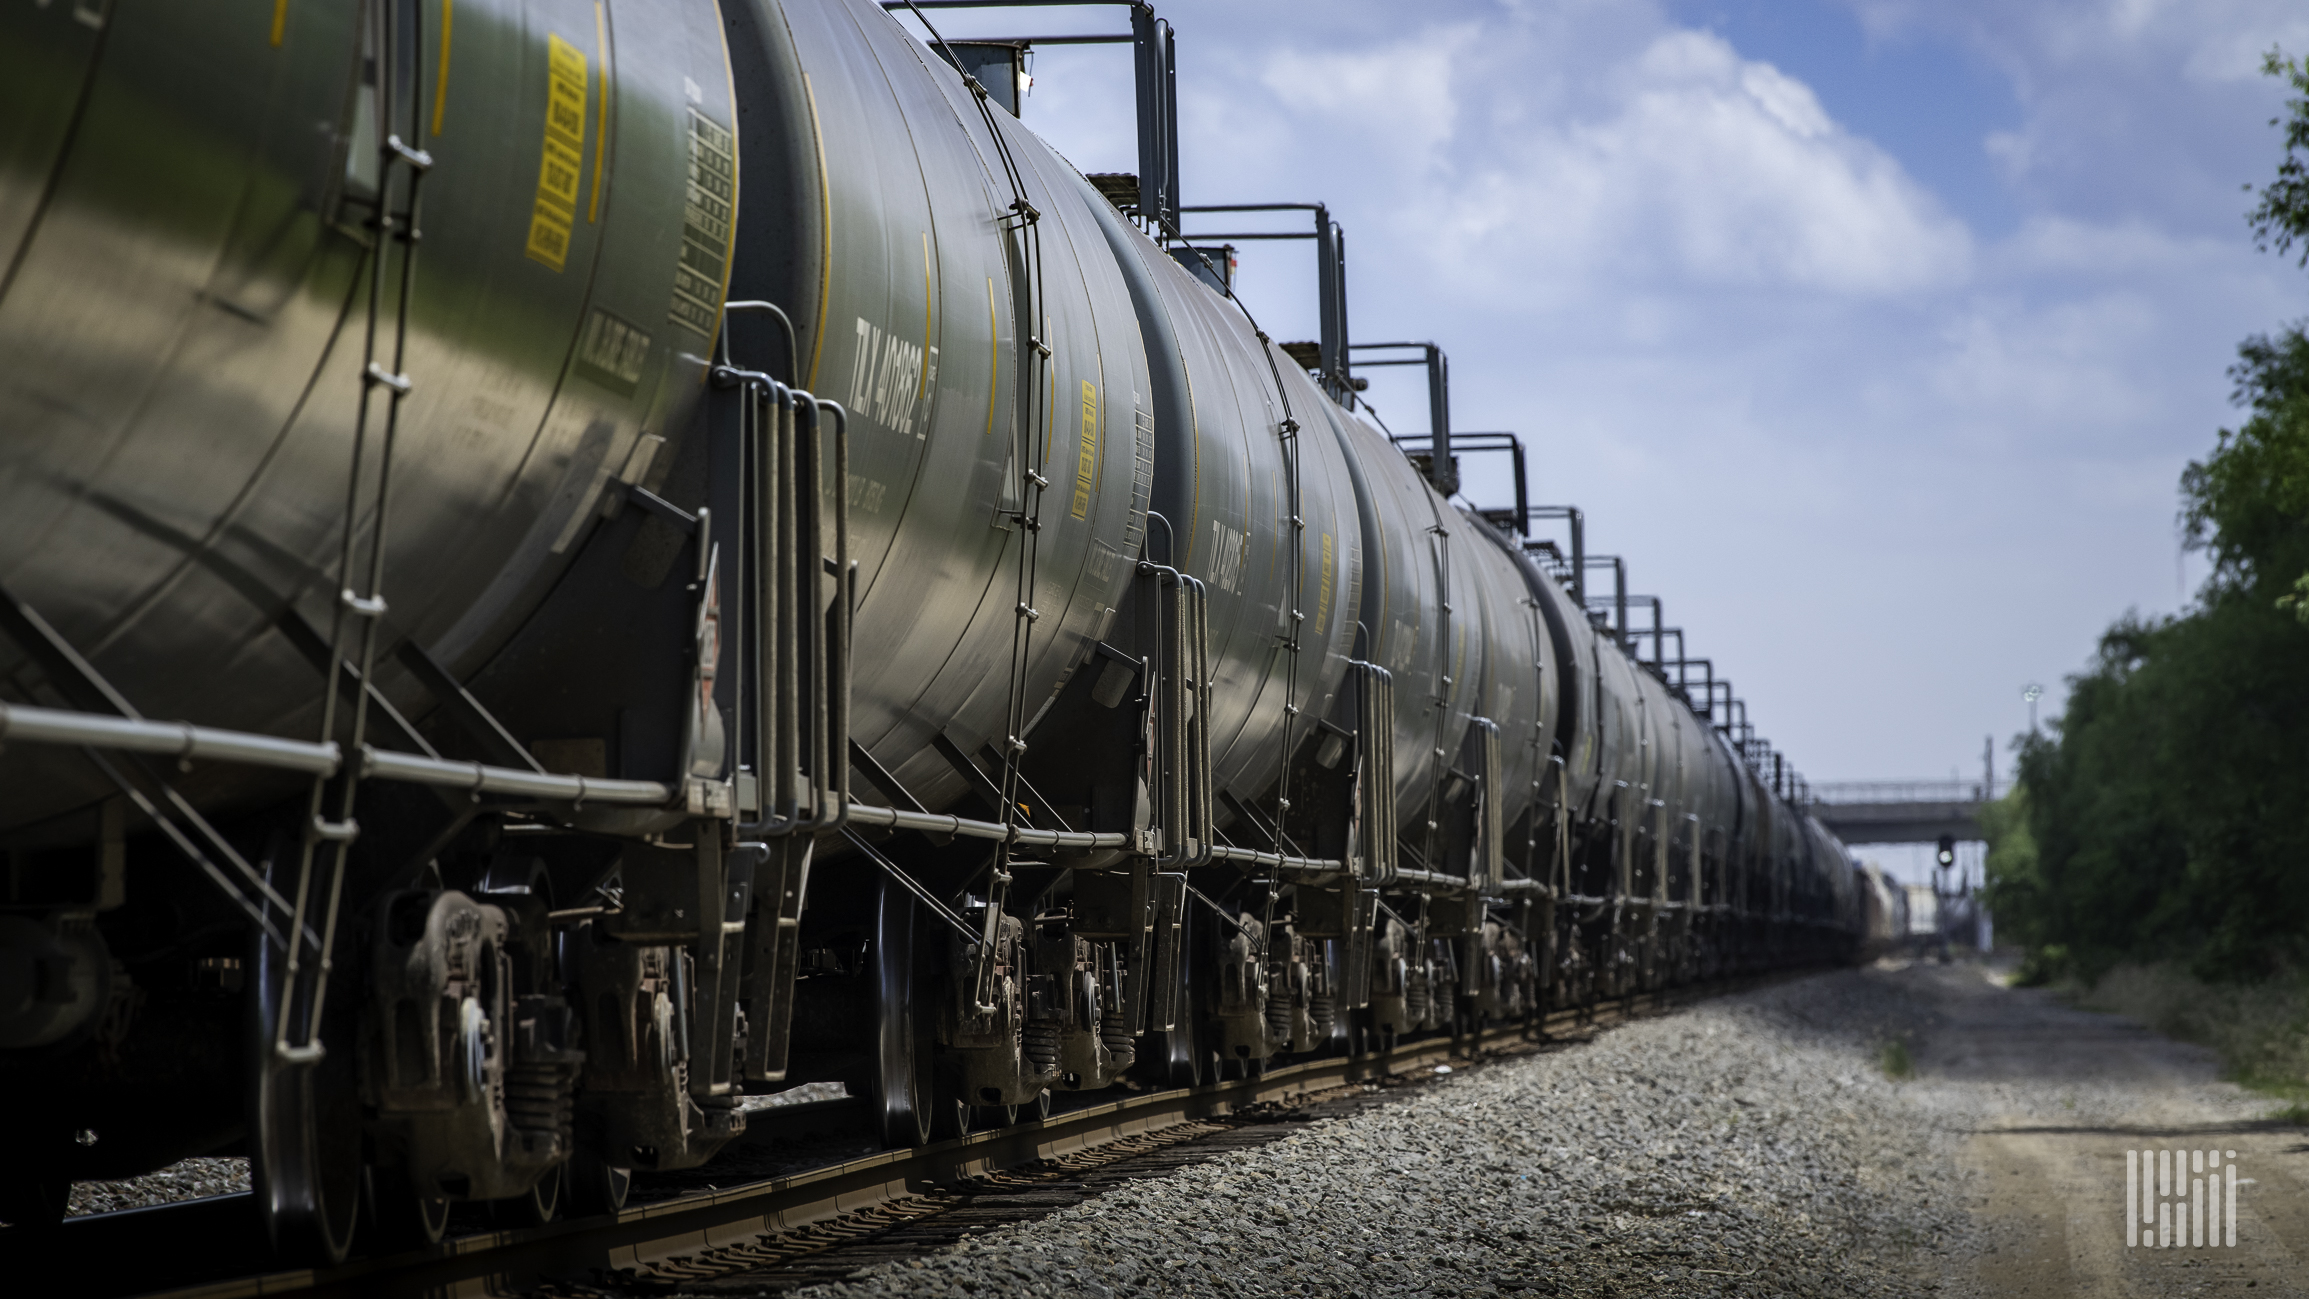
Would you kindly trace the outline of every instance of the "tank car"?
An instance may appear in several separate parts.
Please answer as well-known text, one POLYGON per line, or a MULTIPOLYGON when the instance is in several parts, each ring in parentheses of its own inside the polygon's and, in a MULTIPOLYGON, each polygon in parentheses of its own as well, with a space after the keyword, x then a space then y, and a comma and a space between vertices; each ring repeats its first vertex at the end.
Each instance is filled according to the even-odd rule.
POLYGON ((1363 1050, 1698 978, 1851 954, 1862 924, 1843 853, 1713 722, 1495 523, 1455 503, 1253 322, 933 46, 859 0, 384 0, 334 7, 241 1, 217 6, 16 6, 0 25, 0 810, 10 872, 0 907, 0 1221, 54 1217, 71 1181, 131 1175, 193 1154, 244 1149, 271 1239, 305 1259, 439 1238, 453 1201, 493 1201, 519 1221, 616 1206, 633 1170, 694 1167, 745 1130, 744 1095, 835 1079, 865 1098, 883 1140, 912 1145, 1045 1113, 1055 1093, 1239 1078, 1292 1055, 1363 1050))
POLYGON ((1867 864, 1856 868, 1862 908, 1862 958, 1874 960, 1907 949, 1910 944, 1909 906, 1907 889, 1878 866, 1867 864))

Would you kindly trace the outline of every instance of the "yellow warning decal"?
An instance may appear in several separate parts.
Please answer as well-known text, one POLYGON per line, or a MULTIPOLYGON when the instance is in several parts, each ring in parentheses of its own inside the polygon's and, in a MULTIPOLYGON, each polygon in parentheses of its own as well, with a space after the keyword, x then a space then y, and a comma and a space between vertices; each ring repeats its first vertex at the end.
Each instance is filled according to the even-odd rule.
POLYGON ((1087 516, 1097 462, 1098 427, 1097 422, 1097 393, 1092 383, 1085 381, 1082 385, 1082 413, 1077 478, 1071 512, 1073 519, 1083 519, 1087 516))
POLYGON ((565 268, 582 174, 589 63, 584 53, 557 35, 548 35, 548 96, 540 174, 526 250, 528 256, 558 272, 565 268))
POLYGON ((440 52, 437 64, 435 93, 431 122, 431 135, 438 137, 442 134, 446 103, 446 90, 452 44, 451 37, 453 22, 453 0, 442 0, 440 52))
POLYGON ((1335 555, 1333 537, 1327 532, 1321 534, 1320 551, 1318 602, 1315 623, 1317 633, 1327 633, 1335 567, 1335 555))
POLYGON ((604 6, 600 0, 596 0, 595 9, 597 44, 596 49, 604 70, 604 83, 601 95, 597 97, 597 129, 594 151, 593 181, 588 208, 588 224, 597 222, 602 191, 609 126, 608 120, 610 95, 613 80, 608 44, 604 6))
POLYGON ((990 276, 986 281, 989 309, 990 333, 990 374, 986 426, 983 436, 991 434, 994 426, 998 385, 1000 353, 999 329, 994 288, 990 276))

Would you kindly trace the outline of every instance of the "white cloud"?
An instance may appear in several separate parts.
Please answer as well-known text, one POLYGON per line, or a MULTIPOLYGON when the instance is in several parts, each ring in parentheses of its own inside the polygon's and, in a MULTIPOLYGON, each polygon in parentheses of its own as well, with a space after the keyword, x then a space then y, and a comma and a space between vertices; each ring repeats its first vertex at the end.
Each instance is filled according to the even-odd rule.
POLYGON ((2033 164, 2033 142, 2027 134, 2013 131, 1993 131, 1983 139, 1983 148, 2009 184, 2018 184, 2026 178, 2033 164))
POLYGON ((2194 270, 2209 271, 2220 265, 2236 263, 2239 242, 2179 236, 2134 217, 2103 225, 2051 213, 2032 216, 1988 254, 1999 271, 2021 274, 2048 273, 2081 274, 2100 279, 2144 272, 2167 274, 2194 270))
POLYGON ((1360 51, 1281 50, 1268 60, 1259 79, 1287 111, 1318 120, 1373 154, 1403 160, 1427 160, 1452 137, 1459 109, 1453 90, 1455 72, 1479 36, 1474 24, 1462 24, 1425 31, 1408 41, 1360 51))
POLYGON ((2295 16, 2287 20, 2255 23, 2235 29, 2203 33, 2183 66, 2183 73, 2192 80, 2204 83, 2257 83, 2262 76, 2264 55, 2274 44, 2299 57, 2309 43, 2309 20, 2295 16))
MULTIPOLYGON (((1882 39, 1921 30, 1963 31, 2015 59, 2049 71, 2047 62, 2100 62, 2129 52, 2149 54, 2161 61, 2189 62, 2209 50, 2267 47, 2268 40, 2297 38, 2309 28, 2295 0, 2044 0, 2026 4, 2003 0, 1847 0, 1874 38, 1882 39)), ((2257 72, 2257 56, 2254 69, 2236 69, 2248 76, 2257 72)))
POLYGON ((1973 255, 1970 235, 1890 154, 1839 126, 1807 85, 1768 63, 1744 58, 1718 35, 1630 19, 1630 11, 1571 6, 1498 12, 1348 44, 1314 42, 1301 27, 1203 84, 1210 89, 1182 104, 1190 139, 1223 140, 1225 163, 1190 154, 1196 193, 1216 199, 1322 198, 1346 189, 1385 192, 1387 203, 1339 213, 1360 248, 1402 249, 1455 292, 1495 301, 1567 304, 1632 279, 1681 291, 1707 287, 1867 297, 1899 296, 1965 281, 1973 255))
POLYGON ((2157 319, 2153 307, 2134 293, 2105 293, 2041 308, 2005 297, 1978 303, 1942 326, 1943 353, 1931 366, 1931 389, 1948 409, 1976 427, 1986 424, 2005 439, 2026 439, 2042 447, 2066 435, 2101 440, 2112 430, 2129 428, 2156 400, 2130 361, 2155 338, 2157 319))
POLYGON ((1768 64, 1744 63, 1738 72, 1741 88, 1790 134, 1803 139, 1826 137, 1834 133, 1835 128, 1809 87, 1784 75, 1768 64))
POLYGON ((2109 25, 2117 32, 2128 37, 2140 35, 2158 15, 2158 10, 2171 7, 2162 0, 2109 0, 2108 13, 2109 25))
POLYGON ((1684 29, 1665 33, 1603 75, 1591 106, 1552 121, 1514 113, 1520 129, 1459 144, 1469 172, 1465 184, 1438 194, 1434 207, 1446 235, 1437 248, 1442 266, 1472 271, 1500 292, 1559 292, 1565 283, 1633 275, 1691 285, 1794 288, 1836 294, 1898 294, 1962 280, 1972 257, 1969 234, 1887 154, 1837 126, 1807 87, 1767 64, 1743 59, 1718 36, 1684 29))

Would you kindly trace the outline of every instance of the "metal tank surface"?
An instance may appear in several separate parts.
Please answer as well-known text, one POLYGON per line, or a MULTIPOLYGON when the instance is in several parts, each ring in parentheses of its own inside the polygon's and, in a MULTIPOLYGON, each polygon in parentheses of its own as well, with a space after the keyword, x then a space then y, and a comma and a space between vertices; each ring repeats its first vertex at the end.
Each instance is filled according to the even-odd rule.
MULTIPOLYGON (((928 743, 941 733, 972 754, 1019 731, 1004 713, 1007 674, 1020 672, 1029 723, 1109 628, 1143 539, 1153 459, 1146 359, 1129 300, 1079 176, 1008 115, 981 113, 954 73, 875 9, 845 5, 748 6, 732 27, 764 72, 748 89, 748 150, 816 170, 822 210, 795 209, 796 227, 750 234, 735 295, 788 304, 801 371, 788 380, 843 401, 851 413, 848 497, 859 590, 852 733, 927 805, 951 804, 967 784, 928 743), (1037 528, 1020 527, 1022 476, 1047 479, 1037 528), (1002 217, 1014 201, 1031 205, 1041 216, 1027 231, 1002 217), (1016 627, 1021 603, 1035 611, 1022 635, 1016 627)), ((751 360, 784 371, 784 338, 757 326, 751 360)))
POLYGON ((1451 582, 1449 531, 1439 523, 1438 504, 1431 487, 1404 463, 1382 434, 1352 416, 1341 418, 1341 442, 1364 470, 1358 485, 1368 492, 1363 625, 1369 636, 1364 656, 1393 675, 1397 805, 1406 819, 1418 814, 1439 770, 1436 749, 1465 729, 1469 702, 1481 677, 1485 645, 1466 628, 1478 610, 1466 579, 1451 582))
POLYGON ((1596 657, 1601 642, 1597 631, 1564 587, 1541 573, 1537 598, 1559 669, 1557 691, 1559 698, 1553 756, 1564 764, 1556 782, 1559 796, 1569 808, 1585 809, 1592 806, 1602 769, 1600 742, 1601 712, 1596 657))
POLYGON ((1699 978, 1854 957, 1886 922, 1740 703, 1585 609, 1584 565, 1526 537, 1532 511, 1482 510, 1459 495, 1441 392, 1433 454, 1415 462, 1354 394, 1337 230, 1326 225, 1325 343, 1277 343, 1222 278, 1180 263, 1175 44, 1152 8, 1129 4, 1142 174, 1085 176, 1021 121, 1014 47, 990 62, 867 0, 405 0, 181 6, 16 5, 0 21, 0 1085, 0 1223, 53 1222, 74 1182, 137 1175, 191 1155, 246 1150, 273 1266, 438 1245, 458 1201, 486 1201, 501 1225, 616 1211, 636 1171, 698 1168, 747 1130, 745 1097, 833 1079, 861 1098, 872 1138, 896 1148, 1034 1120, 1063 1092, 1184 1086, 1426 1033, 1463 1033, 1699 978))
MULTIPOLYGON (((8 268, 0 312, 0 587, 41 616, 146 713, 223 727, 315 735, 322 676, 313 654, 339 616, 346 509, 372 517, 384 424, 394 442, 382 627, 461 677, 477 669, 535 607, 611 488, 646 476, 700 394, 728 256, 735 183, 730 86, 711 3, 614 5, 465 2, 451 31, 433 31, 429 9, 405 7, 401 62, 377 60, 381 31, 358 7, 251 3, 216 10, 120 5, 91 32, 68 6, 11 9, 0 42, 44 71, 5 79, 0 117, 20 133, 0 185, 8 268), (382 123, 434 165, 381 172, 366 137, 382 123), (406 204, 421 175, 419 253, 373 220, 406 204), (390 417, 384 381, 361 378, 371 364, 408 390, 390 417), (691 178, 713 194, 686 206, 691 178), (71 131, 36 134, 61 114, 71 131), (76 50, 79 78, 59 79, 76 50)), ((1 825, 20 829, 111 792, 20 749, 0 757, 1 825)), ((195 801, 261 797, 279 782, 231 768, 206 768, 184 782, 195 801)), ((376 683, 402 709, 420 711, 428 698, 397 662, 383 662, 376 683)), ((41 679, 20 645, 0 649, 0 673, 41 679)))
POLYGON ((1233 800, 1244 804, 1266 795, 1287 755, 1284 736, 1288 725, 1294 749, 1316 733, 1312 719, 1329 713, 1353 653, 1362 537, 1343 453, 1316 423, 1328 402, 1300 368, 1257 334, 1243 312, 1122 222, 1110 207, 1105 220, 1119 260, 1129 256, 1148 280, 1140 319, 1161 340, 1159 370, 1177 367, 1156 386, 1156 532, 1150 553, 1201 581, 1210 593, 1213 776, 1233 800))

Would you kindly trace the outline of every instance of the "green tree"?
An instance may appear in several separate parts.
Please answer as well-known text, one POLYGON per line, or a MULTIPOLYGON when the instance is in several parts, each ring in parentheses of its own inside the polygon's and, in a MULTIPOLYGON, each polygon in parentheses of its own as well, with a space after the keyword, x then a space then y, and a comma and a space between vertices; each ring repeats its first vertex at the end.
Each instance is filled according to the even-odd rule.
POLYGON ((2035 910, 2024 912, 2026 931, 2039 947, 2058 945, 2075 972, 2091 978, 2119 959, 2191 959, 2205 977, 2252 978, 2300 960, 2309 921, 2309 819, 2300 815, 2309 791, 2309 686, 2297 668, 2309 647, 2309 632, 2267 602, 2219 593, 2185 617, 2156 621, 2127 617, 2105 634, 2092 667, 2071 679, 2071 697, 2053 735, 2024 744, 2019 765, 2027 829, 2036 857, 2028 882, 2035 910))
MULTIPOLYGON (((2302 392, 2304 346, 2300 325, 2287 329, 2275 343, 2264 335, 2249 339, 2243 347, 2244 363, 2231 371, 2258 416, 2272 419, 2269 427, 2241 431, 2237 456, 2227 482, 2210 484, 2224 501, 2239 495, 2235 488, 2274 480, 2295 528, 2304 514, 2302 496, 2309 491, 2309 444, 2300 423, 2298 404, 2283 400, 2302 392), (2282 418, 2282 409, 2291 404, 2292 419, 2282 418), (2279 381, 2272 384, 2257 383, 2263 377, 2279 381)), ((2259 248, 2285 254, 2301 244, 2300 265, 2309 266, 2309 130, 2309 68, 2275 46, 2264 55, 2263 73, 2284 80, 2296 93, 2286 100, 2286 115, 2270 119, 2270 125, 2284 129, 2285 152, 2273 182, 2258 189, 2259 202, 2247 217, 2259 248)), ((2309 564, 2292 566, 2287 587, 2274 597, 2279 605, 2309 623, 2309 564)), ((2224 430, 2221 446, 2209 466, 2192 465, 2184 487, 2195 488, 2194 475, 2218 468, 2232 436, 2224 430)), ((2193 501, 2187 520, 2192 537, 2200 536, 2210 517, 2198 512, 2193 501)))
MULTIPOLYGON (((2309 671, 2309 417, 2309 334, 2298 324, 2245 340, 2230 372, 2245 419, 2181 476, 2181 518, 2187 542, 2212 558, 2212 573, 2184 615, 2154 620, 2127 614, 2108 630, 2050 734, 2023 743, 2017 793, 1993 829, 1991 898, 2003 923, 2044 959, 2090 979, 2118 960, 2188 959, 2203 977, 2252 979, 2309 958, 2309 671)), ((2248 218, 2260 247, 2309 259, 2309 70, 2274 49, 2263 66, 2298 92, 2286 101, 2285 157, 2248 218)))
POLYGON ((2184 470, 2182 522, 2190 545, 2207 550, 2215 563, 2207 598, 2214 603, 2233 595, 2270 602, 2309 622, 2309 536, 2309 338, 2297 323, 2274 336, 2256 335, 2240 345, 2240 360, 2229 372, 2236 383, 2235 400, 2251 414, 2238 430, 2221 430, 2214 453, 2184 470))
POLYGON ((2049 946, 2055 959, 2065 957, 2051 913, 2053 900, 2043 878, 2040 858, 2028 824, 2029 801, 2026 786, 2016 783, 2004 797, 1983 804, 1978 816, 1988 847, 1982 900, 1996 918, 1998 938, 2042 954, 2049 946))
POLYGON ((2269 124, 2285 129, 2286 155, 2279 163, 2276 181, 2259 189, 2260 202, 2248 216, 2259 248, 2266 251, 2273 247, 2282 256, 2297 242, 2304 243, 2300 264, 2309 267, 2309 164, 2304 163, 2302 155, 2309 152, 2309 73, 2300 60, 2286 57, 2281 49, 2274 47, 2264 55, 2263 74, 2285 80, 2297 93, 2286 102, 2289 116, 2271 118, 2269 124))

